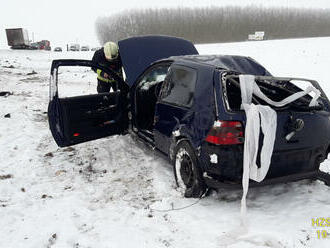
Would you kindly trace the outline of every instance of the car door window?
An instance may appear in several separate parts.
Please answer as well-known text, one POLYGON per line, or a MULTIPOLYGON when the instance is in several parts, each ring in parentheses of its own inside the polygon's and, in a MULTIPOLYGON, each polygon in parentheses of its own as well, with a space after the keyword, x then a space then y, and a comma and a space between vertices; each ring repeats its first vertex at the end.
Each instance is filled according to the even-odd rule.
POLYGON ((197 76, 197 72, 194 69, 181 66, 172 67, 168 77, 166 78, 164 86, 162 90, 161 99, 162 102, 172 103, 176 105, 189 107, 192 105, 197 76))
POLYGON ((135 93, 135 114, 136 126, 140 129, 147 130, 152 132, 153 128, 155 109, 156 104, 159 94, 161 88, 168 71, 169 65, 168 63, 165 64, 157 65, 150 69, 146 73, 142 78, 139 83, 135 93))
POLYGON ((161 82, 163 82, 166 76, 168 69, 169 65, 162 65, 153 69, 144 76, 139 84, 140 89, 143 90, 148 90, 153 86, 161 82))
POLYGON ((58 80, 59 96, 60 98, 71 97, 86 95, 97 94, 97 74, 88 67, 80 66, 62 66, 58 68, 58 80))

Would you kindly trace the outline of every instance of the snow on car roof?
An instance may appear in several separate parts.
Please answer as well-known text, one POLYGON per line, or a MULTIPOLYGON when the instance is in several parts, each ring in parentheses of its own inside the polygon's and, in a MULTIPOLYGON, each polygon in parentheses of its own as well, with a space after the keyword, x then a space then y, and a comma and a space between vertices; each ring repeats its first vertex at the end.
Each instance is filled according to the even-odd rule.
POLYGON ((169 60, 178 61, 184 61, 196 63, 201 63, 209 65, 218 68, 234 71, 244 74, 261 75, 265 75, 270 76, 271 74, 261 65, 253 59, 249 57, 232 55, 188 55, 184 56, 174 56, 169 58, 169 60))

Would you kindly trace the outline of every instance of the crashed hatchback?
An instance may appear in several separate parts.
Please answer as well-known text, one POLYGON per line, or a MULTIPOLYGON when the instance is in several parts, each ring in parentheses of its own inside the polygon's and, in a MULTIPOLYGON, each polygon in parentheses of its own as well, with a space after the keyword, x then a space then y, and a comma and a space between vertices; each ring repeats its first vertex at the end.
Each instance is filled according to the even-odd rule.
MULTIPOLYGON (((51 69, 50 99, 48 111, 50 129, 58 146, 65 147, 112 135, 132 133, 161 153, 167 155, 173 165, 175 178, 179 189, 188 197, 201 197, 207 188, 242 187, 244 144, 246 140, 246 115, 242 108, 241 85, 240 75, 254 75, 254 81, 263 94, 273 101, 280 101, 296 93, 304 90, 305 85, 312 86, 321 93, 312 107, 309 103, 314 99, 311 94, 307 94, 283 106, 272 106, 254 93, 251 100, 253 104, 270 106, 277 114, 277 125, 269 169, 263 182, 251 182, 252 186, 299 180, 308 178, 321 180, 330 185, 329 175, 319 170, 320 163, 325 160, 330 150, 330 109, 329 100, 316 81, 304 79, 273 77, 265 68, 249 57, 221 55, 209 56, 199 55, 193 44, 188 41, 179 38, 163 36, 145 36, 126 39, 118 42, 120 54, 127 79, 122 79, 112 70, 93 63, 87 60, 54 60, 51 69), (118 81, 119 91, 99 94, 62 98, 58 94, 58 68, 62 66, 80 66, 98 68, 111 75, 118 81)), ((261 167, 260 148, 263 144, 264 133, 260 130, 258 155, 255 163, 261 167)))

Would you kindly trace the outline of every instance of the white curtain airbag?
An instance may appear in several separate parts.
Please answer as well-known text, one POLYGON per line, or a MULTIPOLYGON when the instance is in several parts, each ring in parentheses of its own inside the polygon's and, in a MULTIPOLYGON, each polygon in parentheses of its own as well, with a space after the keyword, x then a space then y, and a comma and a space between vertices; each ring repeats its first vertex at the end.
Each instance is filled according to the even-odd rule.
POLYGON ((242 224, 246 226, 246 198, 248 191, 249 183, 249 179, 260 182, 265 178, 269 169, 275 141, 277 124, 277 115, 275 111, 268 106, 260 105, 256 105, 252 103, 252 95, 255 95, 269 104, 278 107, 284 106, 312 92, 316 93, 308 106, 318 106, 317 100, 320 95, 320 91, 311 85, 303 91, 298 92, 286 98, 279 102, 276 102, 270 99, 263 93, 261 91, 255 80, 255 76, 251 75, 239 75, 242 103, 241 108, 245 110, 246 116, 245 139, 244 147, 243 164, 243 176, 242 178, 243 194, 241 201, 241 212, 242 224), (259 145, 260 127, 264 135, 263 141, 263 145, 261 149, 260 160, 260 167, 259 169, 256 163, 259 145))

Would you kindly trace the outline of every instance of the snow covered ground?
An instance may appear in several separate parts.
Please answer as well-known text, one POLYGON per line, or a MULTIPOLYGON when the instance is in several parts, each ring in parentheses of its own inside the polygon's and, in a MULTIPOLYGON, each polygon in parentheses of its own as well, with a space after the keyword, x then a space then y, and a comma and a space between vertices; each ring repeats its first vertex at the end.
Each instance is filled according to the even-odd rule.
MULTIPOLYGON (((220 237, 239 226, 241 190, 223 190, 201 200, 185 199, 176 191, 172 169, 168 162, 128 135, 110 137, 64 149, 58 148, 52 139, 47 123, 48 79, 52 58, 92 58, 92 52, 67 52, 59 53, 39 51, 20 51, 0 50, 0 91, 9 91, 14 94, 0 99, 0 247, 73 247, 77 248, 102 247, 207 247, 330 247, 330 239, 317 239, 317 231, 329 230, 330 228, 312 227, 312 218, 330 218, 330 189, 321 182, 306 181, 250 189, 247 202, 250 226, 249 233, 230 245, 226 246, 220 237)), ((198 45, 201 54, 231 54, 251 56, 266 67, 274 76, 291 76, 311 78, 319 81, 326 93, 330 96, 330 85, 328 73, 330 64, 330 38, 305 39, 198 45)), ((88 93, 95 92, 95 76, 88 70, 81 71, 71 68, 63 72, 60 92, 70 94, 88 93), (87 83, 79 84, 81 78, 87 83)), ((330 161, 326 160, 321 166, 324 171, 330 172, 330 161)))

